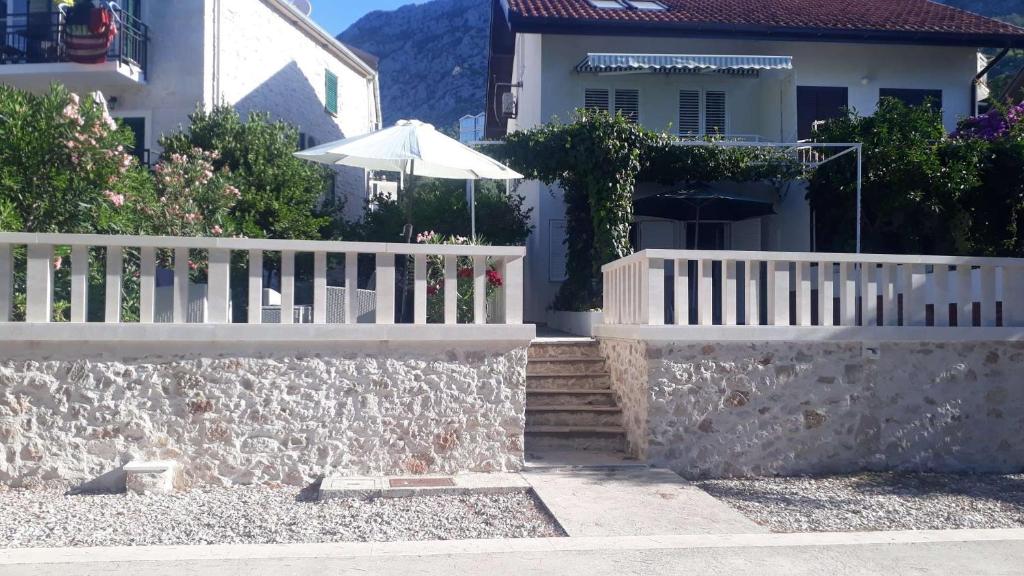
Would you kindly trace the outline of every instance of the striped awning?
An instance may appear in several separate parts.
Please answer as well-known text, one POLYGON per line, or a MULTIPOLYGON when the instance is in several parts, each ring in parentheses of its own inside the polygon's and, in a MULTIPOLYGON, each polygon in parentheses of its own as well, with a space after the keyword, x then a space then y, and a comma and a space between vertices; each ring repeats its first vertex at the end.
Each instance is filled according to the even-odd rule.
POLYGON ((792 56, 701 55, 671 54, 624 54, 590 53, 575 67, 578 73, 631 73, 644 72, 674 74, 713 73, 744 75, 756 75, 763 70, 792 70, 792 56))

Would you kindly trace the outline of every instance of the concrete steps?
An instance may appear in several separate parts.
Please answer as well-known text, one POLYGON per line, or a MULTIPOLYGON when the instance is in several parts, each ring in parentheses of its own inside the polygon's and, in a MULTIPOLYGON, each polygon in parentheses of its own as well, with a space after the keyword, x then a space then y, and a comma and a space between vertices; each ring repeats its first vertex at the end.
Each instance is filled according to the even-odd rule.
POLYGON ((564 342, 536 342, 530 347, 527 374, 526 443, 527 451, 547 451, 558 450, 617 452, 625 452, 625 431, 622 425, 622 414, 611 386, 611 380, 597 342, 573 340, 564 342))

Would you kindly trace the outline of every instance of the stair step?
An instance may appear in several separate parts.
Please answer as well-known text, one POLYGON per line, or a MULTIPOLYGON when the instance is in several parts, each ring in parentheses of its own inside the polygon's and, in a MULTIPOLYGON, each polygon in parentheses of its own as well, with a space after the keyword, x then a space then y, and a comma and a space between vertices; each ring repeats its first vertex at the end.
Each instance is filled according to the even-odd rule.
POLYGON ((526 406, 526 430, 548 427, 618 427, 622 425, 622 411, 617 407, 611 406, 568 405, 564 406, 526 406))
POLYGON ((600 357, 586 356, 561 356, 563 357, 543 358, 531 358, 529 362, 550 362, 554 363, 563 362, 604 362, 604 359, 600 357))
POLYGON ((565 372, 537 373, 527 374, 527 379, 556 378, 606 378, 610 376, 608 372, 604 371, 593 371, 589 372, 565 372))
POLYGON ((527 374, 539 376, 550 375, 592 373, 606 374, 604 358, 570 357, 564 358, 542 358, 529 360, 527 366, 527 374))
POLYGON ((613 407, 617 404, 614 393, 611 389, 555 389, 549 388, 547 389, 527 389, 527 406, 533 405, 548 406, 554 405, 577 406, 583 405, 613 407))
POLYGON ((626 439, 625 430, 619 426, 528 426, 525 435, 526 450, 552 450, 563 449, 585 451, 625 451, 626 445, 626 439))
POLYGON ((625 430, 620 426, 536 426, 525 429, 527 434, 541 434, 564 435, 568 436, 575 435, 625 435, 625 430))
POLYGON ((551 389, 574 389, 611 390, 611 377, 606 374, 555 374, 553 375, 527 375, 526 383, 527 391, 551 389))
POLYGON ((600 348, 596 341, 589 341, 587 342, 555 342, 533 343, 528 350, 528 359, 533 360, 553 359, 562 358, 589 358, 598 359, 602 358, 600 348))
POLYGON ((612 412, 617 413, 621 412, 621 408, 614 406, 575 405, 537 405, 535 406, 528 406, 526 409, 527 412, 557 412, 576 411, 599 412, 612 412))

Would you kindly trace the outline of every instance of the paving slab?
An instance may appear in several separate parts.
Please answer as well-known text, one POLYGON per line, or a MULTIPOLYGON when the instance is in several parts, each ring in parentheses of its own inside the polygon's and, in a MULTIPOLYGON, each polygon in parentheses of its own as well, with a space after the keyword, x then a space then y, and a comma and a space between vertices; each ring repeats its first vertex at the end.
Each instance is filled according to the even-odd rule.
POLYGON ((494 495, 528 491, 532 487, 521 475, 514 473, 468 473, 451 476, 399 476, 377 477, 347 477, 333 476, 325 478, 321 483, 318 499, 322 500, 351 498, 391 498, 434 495, 460 495, 477 494, 494 495))
POLYGON ((536 494, 570 537, 588 537, 764 533, 769 532, 726 504, 716 499, 669 470, 643 467, 569 467, 565 468, 533 468, 524 470, 523 475, 536 494))

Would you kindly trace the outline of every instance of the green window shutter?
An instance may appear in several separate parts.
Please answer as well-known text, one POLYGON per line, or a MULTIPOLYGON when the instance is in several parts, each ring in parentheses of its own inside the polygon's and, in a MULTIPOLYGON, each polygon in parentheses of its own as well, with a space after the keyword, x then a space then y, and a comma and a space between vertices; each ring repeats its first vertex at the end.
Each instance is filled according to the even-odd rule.
POLYGON ((338 104, 338 79, 336 75, 327 69, 326 74, 326 89, 325 106, 327 111, 332 114, 337 114, 339 109, 338 104))

